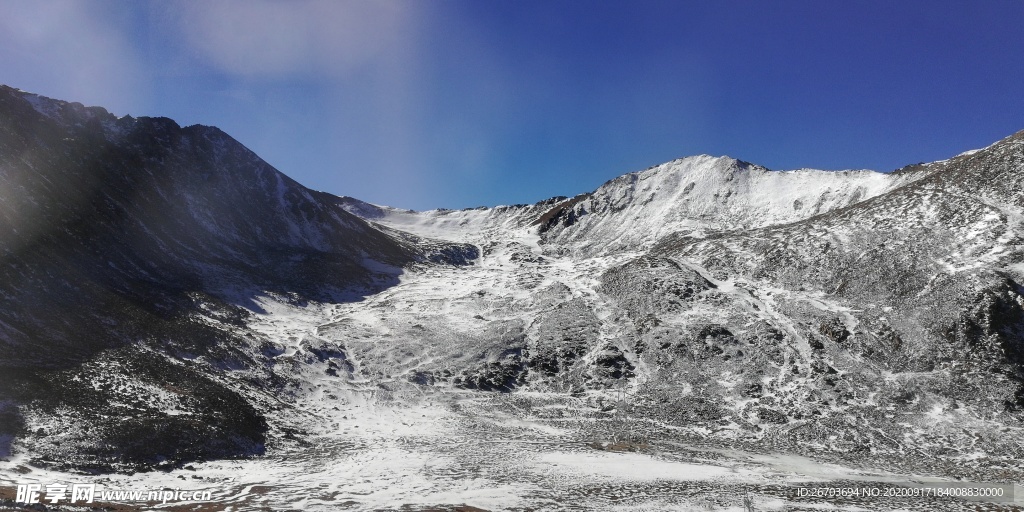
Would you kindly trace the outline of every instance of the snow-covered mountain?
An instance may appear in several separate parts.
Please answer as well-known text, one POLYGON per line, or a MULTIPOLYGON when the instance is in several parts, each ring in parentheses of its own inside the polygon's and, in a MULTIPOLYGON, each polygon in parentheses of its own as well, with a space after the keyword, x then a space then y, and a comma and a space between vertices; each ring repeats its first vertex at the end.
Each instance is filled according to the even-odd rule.
POLYGON ((893 174, 864 171, 827 172, 808 170, 777 172, 731 158, 702 155, 682 159, 614 179, 591 193, 568 202, 545 219, 542 230, 551 245, 571 246, 588 254, 608 253, 629 248, 649 248, 653 242, 670 233, 693 233, 697 235, 714 231, 741 230, 794 222, 853 204, 884 193, 921 176, 921 172, 893 174))
POLYGON ((647 421, 674 426, 671 437, 737 443, 849 461, 863 460, 925 472, 964 472, 1013 467, 1024 452, 1018 437, 1024 394, 1024 307, 1021 179, 1024 175, 1024 131, 980 150, 886 174, 863 171, 771 171, 729 158, 692 157, 617 178, 593 192, 532 205, 453 211, 411 212, 347 201, 346 208, 372 221, 419 233, 481 244, 481 263, 465 270, 459 286, 446 288, 437 329, 451 327, 453 310, 515 334, 477 357, 485 364, 442 364, 431 374, 419 363, 414 370, 421 380, 474 389, 544 389, 580 394, 600 409, 615 398, 588 390, 626 386, 631 400, 630 411, 647 421), (943 457, 922 459, 922 453, 943 453, 943 457))
MULTIPOLYGON (((179 127, 168 119, 115 118, 105 112, 5 88, 0 91, 0 183, 4 258, 0 318, 0 457, 0 482, 55 479, 72 469, 101 472, 107 485, 172 486, 185 477, 229 497, 232 508, 375 509, 474 506, 485 509, 615 509, 624 497, 647 508, 737 508, 743 492, 773 507, 830 507, 836 502, 795 496, 799 482, 1020 482, 1024 393, 1024 223, 1024 131, 975 152, 886 174, 869 171, 774 171, 726 157, 693 156, 613 179, 592 192, 525 205, 417 212, 306 190, 212 127, 179 127), (296 488, 317 488, 316 496, 295 496, 296 488), (167 472, 127 474, 156 467, 167 472)), ((881 510, 913 503, 869 499, 859 505, 881 510)))
POLYGON ((259 412, 237 394, 205 375, 211 370, 262 364, 262 354, 243 349, 245 333, 232 328, 250 311, 260 311, 253 299, 270 294, 293 300, 346 301, 393 284, 407 265, 465 257, 466 247, 388 235, 332 204, 335 197, 309 190, 283 175, 219 129, 201 126, 180 127, 170 119, 115 117, 102 109, 48 99, 6 87, 0 89, 0 255, 0 294, 5 304, 0 310, 0 395, 22 408, 8 413, 7 425, 18 425, 29 419, 48 424, 34 442, 35 449, 64 464, 149 463, 155 459, 262 451, 264 423, 259 412), (182 390, 183 409, 207 420, 198 427, 160 409, 169 386, 182 390), (151 399, 150 407, 127 407, 127 418, 92 408, 95 401, 130 404, 151 399), (210 400, 237 408, 236 413, 212 412, 210 400), (200 360, 200 367, 168 363, 200 360), (58 441, 50 428, 68 433, 58 441), (121 439, 122 448, 109 448, 114 439, 121 439), (196 318, 199 312, 212 318, 209 322, 196 318), (181 429, 168 434, 169 424, 181 429))
POLYGON ((497 232, 537 225, 544 244, 581 255, 611 254, 625 250, 648 249, 663 236, 680 233, 702 236, 711 232, 751 229, 794 222, 864 201, 926 176, 935 165, 921 165, 889 174, 871 171, 841 171, 829 172, 814 170, 775 171, 727 157, 701 155, 681 159, 613 179, 594 191, 571 198, 553 198, 534 205, 521 205, 461 210, 436 210, 417 212, 368 204, 352 198, 342 198, 343 207, 355 215, 401 229, 426 235, 448 237, 468 236, 483 240, 497 232))

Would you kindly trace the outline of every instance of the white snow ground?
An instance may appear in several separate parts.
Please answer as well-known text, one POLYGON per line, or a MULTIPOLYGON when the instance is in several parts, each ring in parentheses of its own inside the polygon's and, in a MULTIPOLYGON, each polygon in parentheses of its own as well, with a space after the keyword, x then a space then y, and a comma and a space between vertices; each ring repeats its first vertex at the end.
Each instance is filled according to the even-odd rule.
MULTIPOLYGON (((921 477, 837 466, 803 458, 654 441, 637 451, 596 449, 589 424, 598 421, 583 400, 564 394, 524 390, 510 394, 471 392, 435 386, 417 386, 408 382, 409 374, 427 363, 455 362, 467 355, 461 337, 480 337, 493 319, 521 319, 528 329, 536 312, 550 306, 536 290, 554 288, 588 302, 600 319, 613 314, 594 290, 600 271, 634 254, 575 259, 542 254, 530 227, 504 227, 504 242, 493 247, 471 268, 429 267, 404 274, 400 284, 357 303, 298 307, 268 296, 259 300, 266 313, 254 316, 250 326, 283 347, 278 363, 291 366, 301 385, 293 405, 283 408, 273 420, 307 430, 302 440, 271 445, 265 458, 197 463, 176 471, 94 476, 63 473, 28 467, 21 455, 0 463, 0 488, 23 483, 97 483, 101 488, 211 490, 214 510, 433 510, 460 505, 496 510, 743 510, 743 496, 748 493, 756 510, 822 509, 827 510, 901 510, 900 504, 795 498, 798 486, 894 485, 899 482, 923 481, 921 477), (303 342, 344 343, 355 370, 350 378, 328 375, 320 365, 298 362, 303 342), (545 259, 539 263, 525 263, 514 256, 526 252, 545 259), (432 335, 412 338, 405 335, 414 329, 431 331, 432 335)), ((472 229, 454 233, 461 241, 481 242, 472 229)), ((161 510, 183 503, 145 504, 142 509, 161 510)), ((1024 505, 1024 495, 1018 488, 1018 505, 1024 505)))
MULTIPOLYGON (((702 156, 685 159, 613 180, 594 193, 587 207, 613 207, 611 215, 586 217, 574 232, 552 234, 568 251, 542 245, 531 222, 542 213, 531 207, 419 212, 380 207, 376 222, 427 237, 477 244, 483 256, 470 267, 423 267, 403 274, 399 284, 360 302, 299 307, 268 296, 258 300, 265 313, 253 315, 249 325, 281 348, 275 364, 290 370, 300 385, 269 420, 277 426, 305 431, 294 440, 272 444, 264 458, 196 463, 174 471, 94 476, 61 473, 27 466, 22 454, 0 462, 0 488, 22 483, 94 482, 106 488, 211 490, 214 510, 433 510, 460 505, 496 510, 743 510, 743 494, 750 495, 755 510, 899 510, 917 508, 958 510, 963 503, 797 498, 798 486, 919 485, 946 480, 866 468, 850 468, 790 455, 755 453, 673 442, 670 435, 629 452, 607 449, 607 439, 595 438, 593 423, 602 421, 589 403, 604 392, 592 391, 585 398, 527 388, 510 394, 472 392, 441 386, 416 386, 408 380, 419 368, 458 367, 460 362, 500 348, 500 330, 519 324, 528 336, 539 314, 570 298, 580 299, 598 320, 598 337, 615 339, 617 311, 595 291, 600 273, 637 256, 663 233, 703 229, 709 218, 719 219, 718 230, 789 222, 883 193, 912 179, 862 171, 834 174, 800 170, 777 174, 728 159, 702 156), (328 374, 325 362, 310 363, 304 345, 343 346, 353 373, 328 374)), ((780 289, 747 290, 735 281, 718 281, 702 268, 693 267, 725 293, 785 326, 785 319, 774 313, 774 297, 791 293, 780 289)), ((810 294, 792 299, 842 314, 845 308, 810 294)), ((144 509, 166 509, 181 503, 147 504, 144 509)), ((1024 506, 1024 494, 1017 488, 1015 505, 1024 506)), ((639 364, 635 381, 643 381, 646 369, 639 364)))

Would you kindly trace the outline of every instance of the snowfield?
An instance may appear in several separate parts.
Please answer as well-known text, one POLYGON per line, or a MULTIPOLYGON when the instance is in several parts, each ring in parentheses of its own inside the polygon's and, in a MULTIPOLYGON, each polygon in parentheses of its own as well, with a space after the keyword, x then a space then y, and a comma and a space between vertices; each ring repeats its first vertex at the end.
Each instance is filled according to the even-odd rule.
MULTIPOLYGON (((615 403, 617 391, 587 391, 581 394, 525 389, 512 393, 482 393, 444 385, 418 386, 413 376, 425 369, 459 368, 461 359, 475 360, 468 350, 487 351, 484 335, 497 323, 519 323, 528 331, 545 309, 565 300, 580 299, 599 317, 599 336, 615 337, 613 305, 602 302, 595 276, 636 254, 593 257, 577 261, 542 253, 530 228, 504 232, 504 239, 471 267, 423 267, 403 275, 399 284, 357 303, 296 305, 269 295, 257 301, 262 313, 251 317, 248 327, 280 345, 276 365, 289 368, 295 384, 272 419, 276 428, 299 434, 273 444, 263 458, 201 462, 165 471, 94 476, 31 468, 20 455, 0 464, 2 486, 36 482, 96 482, 101 488, 211 490, 216 510, 439 510, 462 505, 488 510, 741 510, 746 496, 757 510, 944 510, 960 510, 965 502, 946 499, 818 499, 798 496, 799 487, 936 485, 963 481, 816 461, 807 457, 724 447, 723 443, 675 441, 701 438, 705 432, 641 417, 628 419, 646 433, 644 441, 616 446, 602 425, 616 421, 594 404, 615 403), (310 345, 346 349, 344 365, 302 358, 310 345), (512 261, 525 251, 544 262, 523 264, 512 261), (557 288, 557 297, 546 301, 538 290, 557 288)), ((718 281, 722 293, 737 294, 769 315, 772 308, 734 281, 718 281)), ((817 307, 843 311, 819 298, 807 298, 817 307)), ((766 300, 783 290, 759 290, 766 300)), ((158 510, 174 504, 134 504, 158 510)), ((464 231, 461 241, 482 241, 464 231)), ((637 382, 645 378, 645 367, 638 366, 637 382)), ((1024 505, 1024 494, 1017 493, 1016 505, 1024 505)))
POLYGON ((640 510, 1017 510, 1024 502, 1024 257, 1024 131, 978 151, 885 174, 868 171, 773 171, 728 157, 694 156, 621 176, 588 193, 526 205, 414 212, 309 190, 285 176, 215 127, 181 127, 165 118, 116 118, 102 109, 62 102, 0 86, 0 177, 6 189, 0 227, 0 403, 0 507, 13 507, 17 485, 94 483, 103 489, 211 491, 210 503, 146 502, 96 504, 105 510, 611 511, 640 510), (952 496, 931 491, 977 487, 1002 496, 952 496))

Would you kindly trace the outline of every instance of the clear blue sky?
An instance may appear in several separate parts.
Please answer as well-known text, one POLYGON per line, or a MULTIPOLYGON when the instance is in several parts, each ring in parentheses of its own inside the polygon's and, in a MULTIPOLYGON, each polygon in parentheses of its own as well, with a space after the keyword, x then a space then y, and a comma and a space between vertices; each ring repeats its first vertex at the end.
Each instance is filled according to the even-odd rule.
POLYGON ((288 175, 309 187, 378 203, 417 209, 520 203, 587 191, 618 175, 691 154, 725 154, 772 168, 867 168, 886 171, 911 163, 940 159, 993 142, 1024 127, 1024 2, 1018 0, 944 1, 674 1, 660 2, 452 0, 275 2, 257 0, 172 2, 3 1, 0 5, 0 83, 63 99, 106 107, 116 114, 167 116, 183 124, 218 125, 288 175))

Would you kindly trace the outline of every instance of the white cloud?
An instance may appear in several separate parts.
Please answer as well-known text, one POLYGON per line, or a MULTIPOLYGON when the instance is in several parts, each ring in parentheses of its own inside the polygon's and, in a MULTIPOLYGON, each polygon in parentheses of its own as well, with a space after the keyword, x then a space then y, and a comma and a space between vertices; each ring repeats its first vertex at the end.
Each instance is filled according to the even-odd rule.
POLYGON ((189 44, 209 63, 224 72, 240 76, 285 77, 297 74, 320 74, 337 75, 353 72, 365 65, 404 56, 414 36, 414 4, 389 1, 322 1, 312 0, 285 2, 266 0, 230 0, 225 1, 172 4, 181 7, 178 23, 189 44))
POLYGON ((138 101, 145 97, 145 78, 137 52, 115 24, 115 20, 96 3, 68 0, 47 2, 27 1, 6 1, 0 4, 0 57, 4 63, 3 81, 12 86, 68 100, 103 106, 123 114, 129 109, 138 108, 138 101))
MULTIPOLYGON (((424 194, 423 152, 426 145, 424 105, 429 99, 424 47, 420 46, 427 21, 426 7, 415 2, 346 0, 331 1, 309 0, 282 2, 267 0, 230 0, 172 4, 175 30, 201 61, 222 74, 236 87, 271 91, 273 81, 311 85, 309 92, 322 102, 317 119, 308 120, 324 132, 317 140, 329 140, 327 147, 309 148, 322 156, 317 158, 302 157, 311 167, 295 168, 286 155, 276 161, 284 171, 301 178, 301 173, 310 173, 333 192, 351 194, 359 190, 390 190, 392 194, 424 194)), ((260 138, 269 145, 278 144, 277 139, 289 140, 295 129, 293 116, 283 113, 266 115, 260 138)), ((281 98, 288 105, 295 98, 281 98)), ((280 147, 282 156, 290 150, 280 147)))

